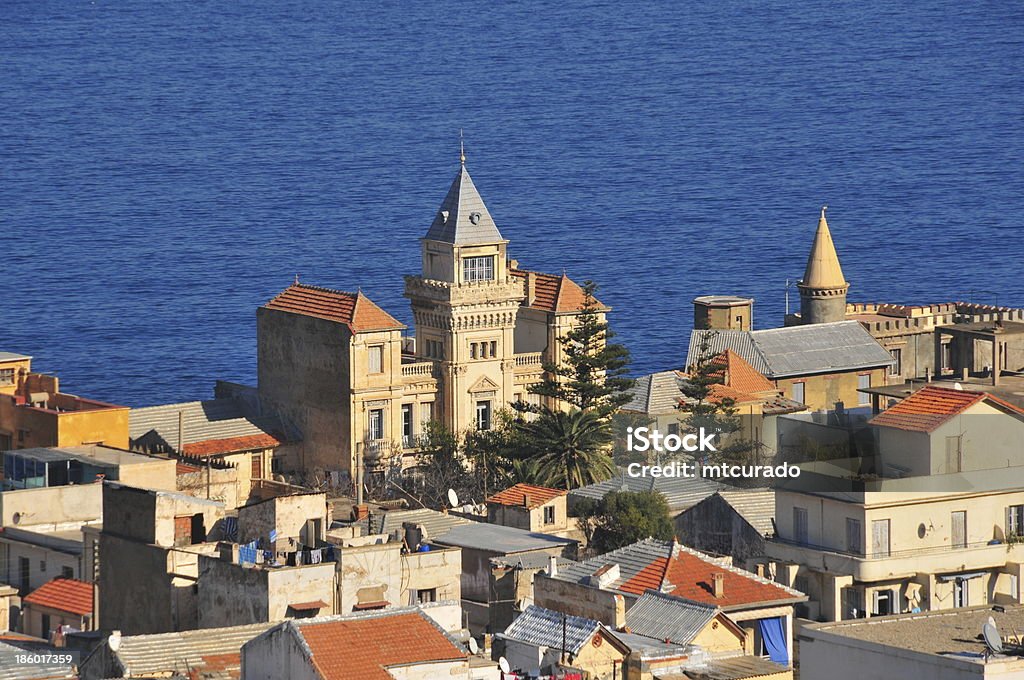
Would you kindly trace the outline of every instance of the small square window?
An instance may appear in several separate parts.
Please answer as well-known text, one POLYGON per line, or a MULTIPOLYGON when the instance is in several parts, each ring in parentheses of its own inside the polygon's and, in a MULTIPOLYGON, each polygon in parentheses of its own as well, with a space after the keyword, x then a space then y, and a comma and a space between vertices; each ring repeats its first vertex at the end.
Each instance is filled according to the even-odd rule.
POLYGON ((14 385, 15 379, 15 369, 11 368, 7 369, 0 369, 0 386, 14 385))
POLYGON ((494 280, 494 256, 482 256, 480 257, 468 257, 463 259, 463 280, 466 282, 472 282, 490 280, 494 280))
POLYGON ((544 525, 550 525, 555 523, 555 506, 545 506, 544 509, 544 525))

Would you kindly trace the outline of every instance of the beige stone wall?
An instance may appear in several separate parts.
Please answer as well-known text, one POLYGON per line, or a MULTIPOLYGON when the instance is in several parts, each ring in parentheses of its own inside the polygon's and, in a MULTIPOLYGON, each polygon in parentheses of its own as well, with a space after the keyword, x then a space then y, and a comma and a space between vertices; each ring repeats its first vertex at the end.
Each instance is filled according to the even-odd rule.
POLYGON ((871 374, 871 386, 876 387, 886 385, 887 368, 881 368, 872 370, 854 371, 833 374, 781 379, 775 381, 776 386, 782 391, 787 398, 793 398, 794 394, 792 385, 797 382, 804 382, 804 403, 812 410, 830 410, 835 408, 837 402, 842 402, 845 408, 849 409, 859 407, 861 398, 858 392, 858 376, 862 374, 871 374))
POLYGON ((598 620, 614 629, 625 624, 626 601, 623 595, 600 589, 550 578, 538 572, 534 579, 534 591, 535 605, 572 615, 598 620))

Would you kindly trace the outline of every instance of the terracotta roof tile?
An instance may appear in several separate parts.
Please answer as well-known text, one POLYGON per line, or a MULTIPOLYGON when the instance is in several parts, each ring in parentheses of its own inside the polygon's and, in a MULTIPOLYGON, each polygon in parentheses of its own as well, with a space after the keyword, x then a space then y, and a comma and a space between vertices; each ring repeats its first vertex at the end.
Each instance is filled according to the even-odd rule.
POLYGON ((776 386, 732 349, 727 349, 710 360, 717 369, 714 374, 724 378, 724 384, 742 393, 753 394, 760 392, 777 392, 776 386))
MULTIPOLYGON (((514 277, 521 278, 525 288, 527 278, 530 273, 535 274, 534 295, 534 300, 531 307, 549 312, 562 313, 580 311, 585 306, 586 298, 583 288, 564 273, 561 276, 543 273, 514 269, 509 272, 514 277)), ((599 301, 595 300, 597 308, 604 311, 609 309, 599 301)))
POLYGON ((678 551, 666 569, 666 582, 674 587, 669 593, 674 596, 726 608, 748 606, 779 601, 791 601, 801 596, 774 583, 732 567, 724 567, 680 545, 678 551), (723 597, 714 597, 711 576, 716 573, 723 574, 723 597))
POLYGON ((186 455, 202 457, 260 449, 274 448, 282 444, 281 440, 271 434, 260 434, 218 439, 213 439, 185 444, 184 451, 186 455))
POLYGON ((44 584, 23 599, 26 603, 72 613, 83 616, 92 614, 93 586, 83 581, 58 577, 44 584))
POLYGON ((1017 414, 1024 415, 1024 411, 991 395, 981 392, 953 389, 929 385, 919 390, 869 421, 872 425, 888 427, 912 431, 931 432, 953 417, 962 413, 972 406, 982 401, 987 401, 1001 406, 1017 414))
POLYGON ((487 503, 491 503, 510 506, 526 507, 530 509, 534 509, 543 505, 553 499, 567 494, 567 490, 556 489, 519 483, 487 498, 487 503), (528 503, 524 503, 524 497, 528 499, 528 503))
POLYGON ((265 308, 321 318, 346 324, 353 333, 381 330, 404 329, 405 325, 395 319, 360 292, 353 293, 295 283, 290 286, 266 304, 265 308))
POLYGON ((393 680, 386 668, 393 666, 466 659, 467 654, 456 646, 441 630, 419 612, 351 619, 304 622, 296 624, 296 628, 310 649, 313 663, 324 680, 393 680))
POLYGON ((588 561, 588 565, 603 561, 607 564, 618 563, 623 570, 628 563, 631 576, 618 583, 609 584, 608 588, 637 595, 653 590, 694 601, 727 609, 739 609, 756 605, 797 601, 806 598, 802 594, 738 568, 719 564, 709 556, 677 543, 654 541, 649 539, 588 561), (722 572, 724 589, 722 597, 715 598, 712 588, 712 576, 722 572), (665 549, 670 551, 666 557, 665 549))

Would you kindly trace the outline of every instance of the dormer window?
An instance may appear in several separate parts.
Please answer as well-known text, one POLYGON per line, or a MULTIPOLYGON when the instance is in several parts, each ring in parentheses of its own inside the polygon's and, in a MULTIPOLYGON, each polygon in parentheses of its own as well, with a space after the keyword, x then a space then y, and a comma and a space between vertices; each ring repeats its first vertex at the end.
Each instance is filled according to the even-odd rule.
POLYGON ((463 281, 470 282, 494 280, 495 276, 494 269, 494 255, 488 256, 468 257, 463 259, 463 281))

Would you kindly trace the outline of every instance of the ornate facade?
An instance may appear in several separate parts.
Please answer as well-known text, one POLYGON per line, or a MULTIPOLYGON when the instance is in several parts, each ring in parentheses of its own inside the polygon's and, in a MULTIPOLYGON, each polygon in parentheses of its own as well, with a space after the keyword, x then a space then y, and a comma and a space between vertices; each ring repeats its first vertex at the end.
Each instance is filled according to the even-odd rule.
MULTIPOLYGON (((411 338, 402 324, 363 295, 295 283, 257 311, 259 393, 261 401, 285 414, 302 432, 304 442, 299 466, 307 471, 354 473, 360 455, 371 468, 384 456, 413 453, 427 422, 436 420, 455 432, 492 428, 498 411, 515 401, 540 402, 527 388, 542 379, 542 362, 561 360, 560 338, 574 325, 586 302, 583 289, 565 275, 558 276, 523 270, 507 253, 508 241, 502 236, 462 162, 453 183, 421 242, 422 273, 405 277, 405 296, 410 299, 414 326, 411 338)), ((609 309, 598 304, 598 313, 603 317, 609 309)))

